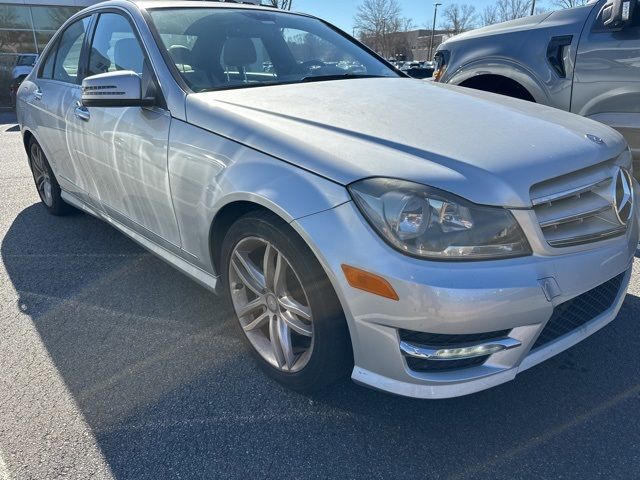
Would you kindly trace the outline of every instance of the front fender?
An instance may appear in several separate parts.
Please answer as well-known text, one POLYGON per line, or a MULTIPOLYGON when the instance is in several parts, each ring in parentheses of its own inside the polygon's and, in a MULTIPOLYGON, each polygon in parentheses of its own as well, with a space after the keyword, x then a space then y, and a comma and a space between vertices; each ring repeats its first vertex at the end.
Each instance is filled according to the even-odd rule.
POLYGON ((509 59, 496 57, 489 57, 470 62, 460 67, 444 80, 449 84, 460 85, 471 78, 482 75, 497 75, 512 79, 522 85, 532 96, 537 103, 553 106, 552 91, 553 85, 546 84, 537 78, 536 74, 527 67, 509 59))
POLYGON ((173 202, 182 242, 182 249, 193 256, 192 261, 214 275, 209 242, 209 231, 216 214, 228 204, 240 201, 255 203, 272 211, 288 222, 334 207, 350 200, 347 190, 342 186, 310 172, 226 138, 181 121, 173 119, 171 127, 168 164, 173 202))

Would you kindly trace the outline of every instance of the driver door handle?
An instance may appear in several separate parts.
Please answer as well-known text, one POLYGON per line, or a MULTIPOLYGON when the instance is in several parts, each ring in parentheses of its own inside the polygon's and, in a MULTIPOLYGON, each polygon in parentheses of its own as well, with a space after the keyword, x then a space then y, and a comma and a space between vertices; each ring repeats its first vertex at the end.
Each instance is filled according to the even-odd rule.
POLYGON ((38 101, 42 100, 43 92, 39 89, 41 88, 37 88, 34 92, 34 99, 38 101))
POLYGON ((76 102, 76 107, 74 111, 75 116, 84 121, 89 121, 90 119, 90 111, 79 102, 76 102))

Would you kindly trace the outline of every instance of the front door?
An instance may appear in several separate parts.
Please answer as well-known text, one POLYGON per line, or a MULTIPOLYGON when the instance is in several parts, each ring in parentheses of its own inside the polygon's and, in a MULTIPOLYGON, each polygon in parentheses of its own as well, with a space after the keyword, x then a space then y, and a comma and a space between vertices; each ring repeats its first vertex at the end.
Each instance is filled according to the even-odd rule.
MULTIPOLYGON (((180 247, 180 239, 170 193, 167 165, 168 140, 171 117, 166 109, 155 107, 85 107, 79 106, 68 113, 70 130, 76 129, 80 134, 70 137, 70 149, 74 157, 90 164, 94 179, 93 191, 105 211, 117 221, 167 248, 180 247)), ((132 70, 143 78, 143 91, 152 80, 152 73, 140 42, 134 31, 129 19, 118 13, 101 13, 98 17, 89 50, 87 76, 118 70, 132 70)))
POLYGON ((631 24, 623 29, 613 29, 604 27, 601 10, 595 8, 579 43, 576 62, 571 111, 612 126, 623 134, 633 150, 636 174, 640 174, 640 134, 640 3, 634 10, 631 24))

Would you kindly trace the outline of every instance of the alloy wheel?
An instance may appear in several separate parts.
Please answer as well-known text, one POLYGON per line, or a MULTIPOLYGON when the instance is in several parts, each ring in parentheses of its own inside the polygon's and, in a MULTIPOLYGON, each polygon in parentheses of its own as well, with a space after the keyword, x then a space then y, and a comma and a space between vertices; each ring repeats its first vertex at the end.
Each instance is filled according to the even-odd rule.
POLYGON ((229 264, 229 283, 233 305, 241 326, 250 342, 259 355, 272 366, 278 370, 291 373, 299 371, 307 364, 313 350, 314 338, 313 317, 307 294, 298 276, 292 266, 282 253, 269 241, 256 237, 250 237, 241 240, 233 249, 229 264))
POLYGON ((52 181, 46 163, 44 154, 39 146, 35 142, 31 147, 30 152, 31 162, 31 166, 37 189, 42 200, 48 207, 52 207, 53 203, 52 181))

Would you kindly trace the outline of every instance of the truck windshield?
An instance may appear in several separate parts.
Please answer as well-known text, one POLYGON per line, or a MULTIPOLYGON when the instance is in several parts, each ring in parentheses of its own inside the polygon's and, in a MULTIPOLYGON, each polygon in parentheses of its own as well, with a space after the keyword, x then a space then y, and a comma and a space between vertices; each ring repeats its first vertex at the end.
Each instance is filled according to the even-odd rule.
POLYGON ((154 26, 171 61, 188 87, 195 92, 316 81, 327 81, 367 77, 399 77, 398 73, 376 57, 345 36, 317 19, 290 13, 238 8, 192 7, 186 8, 163 8, 149 9, 154 26))
POLYGON ((29 55, 27 56, 20 56, 17 61, 16 66, 34 66, 37 58, 35 55, 29 55))

